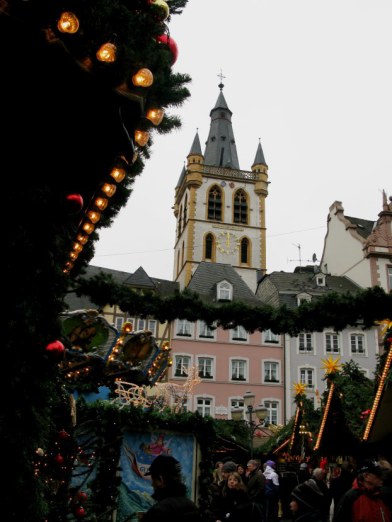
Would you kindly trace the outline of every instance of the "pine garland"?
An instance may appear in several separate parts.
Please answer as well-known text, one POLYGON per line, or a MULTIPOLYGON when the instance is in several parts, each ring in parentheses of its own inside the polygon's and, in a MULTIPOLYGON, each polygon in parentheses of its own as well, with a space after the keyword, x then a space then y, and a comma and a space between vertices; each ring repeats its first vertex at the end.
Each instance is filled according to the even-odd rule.
POLYGON ((161 322, 172 321, 177 318, 193 321, 201 320, 228 330, 241 324, 248 332, 271 329, 276 334, 286 333, 295 336, 304 331, 322 331, 326 328, 333 328, 338 332, 349 326, 359 326, 365 329, 374 326, 375 322, 388 316, 392 307, 392 293, 387 293, 380 287, 369 288, 355 293, 331 294, 315 299, 309 303, 304 303, 296 309, 290 309, 286 306, 275 308, 267 305, 253 306, 238 301, 219 305, 205 302, 198 294, 185 290, 168 297, 161 297, 151 293, 141 294, 115 282, 110 274, 100 274, 88 279, 80 277, 72 290, 79 296, 86 295, 101 309, 108 304, 112 305, 116 304, 130 316, 153 317, 161 322))

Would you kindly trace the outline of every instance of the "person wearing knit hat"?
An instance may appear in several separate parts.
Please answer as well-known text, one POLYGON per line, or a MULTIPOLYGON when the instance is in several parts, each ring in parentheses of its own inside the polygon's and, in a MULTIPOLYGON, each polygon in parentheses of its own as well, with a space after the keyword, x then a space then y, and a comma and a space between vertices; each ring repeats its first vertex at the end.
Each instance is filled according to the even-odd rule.
POLYGON ((352 487, 342 496, 334 513, 333 522, 392 522, 392 511, 390 507, 390 500, 383 497, 383 471, 377 461, 367 460, 359 467, 359 472, 353 483, 352 487))
POLYGON ((307 480, 294 488, 291 494, 292 499, 290 503, 290 508, 293 514, 293 520, 296 522, 322 522, 323 518, 322 510, 320 509, 323 503, 323 495, 321 491, 313 480, 307 480))
POLYGON ((275 462, 271 460, 267 460, 265 464, 265 468, 263 474, 265 478, 264 494, 265 496, 264 510, 266 522, 277 522, 278 518, 279 492, 279 476, 275 470, 276 466, 275 462))

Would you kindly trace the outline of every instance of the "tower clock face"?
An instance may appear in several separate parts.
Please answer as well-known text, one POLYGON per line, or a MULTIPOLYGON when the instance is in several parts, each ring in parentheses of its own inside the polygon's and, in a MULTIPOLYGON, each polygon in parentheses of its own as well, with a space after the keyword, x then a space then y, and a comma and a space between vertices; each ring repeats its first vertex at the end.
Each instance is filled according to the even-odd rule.
POLYGON ((218 234, 217 239, 217 247, 220 252, 224 254, 234 254, 238 250, 239 246, 239 241, 236 235, 232 232, 226 231, 227 232, 222 232, 218 234))

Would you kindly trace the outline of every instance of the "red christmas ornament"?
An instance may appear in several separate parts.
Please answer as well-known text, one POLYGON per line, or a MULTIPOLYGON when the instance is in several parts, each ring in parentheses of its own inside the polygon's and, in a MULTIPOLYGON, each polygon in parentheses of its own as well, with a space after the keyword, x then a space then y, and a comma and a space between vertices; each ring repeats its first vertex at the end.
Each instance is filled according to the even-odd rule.
POLYGON ((78 491, 77 497, 79 501, 80 502, 82 503, 87 501, 88 500, 88 496, 86 492, 82 491, 80 491, 79 493, 78 491))
POLYGON ((64 461, 64 457, 59 453, 54 457, 55 462, 60 465, 62 465, 64 461))
POLYGON ((82 196, 79 194, 70 194, 66 196, 67 208, 69 213, 71 214, 80 212, 82 210, 84 202, 82 196))
POLYGON ((177 61, 178 55, 178 48, 176 43, 174 39, 165 34, 155 37, 158 42, 158 43, 164 44, 168 46, 172 54, 172 65, 177 61))
POLYGON ((75 509, 74 513, 77 519, 78 518, 83 518, 86 514, 86 510, 81 506, 80 506, 75 509))
POLYGON ((65 350, 65 346, 64 345, 61 341, 57 340, 56 341, 49 343, 45 348, 46 352, 57 355, 61 355, 63 354, 65 350))
POLYGON ((63 440, 70 438, 70 434, 64 430, 61 430, 58 435, 59 435, 59 438, 63 440))

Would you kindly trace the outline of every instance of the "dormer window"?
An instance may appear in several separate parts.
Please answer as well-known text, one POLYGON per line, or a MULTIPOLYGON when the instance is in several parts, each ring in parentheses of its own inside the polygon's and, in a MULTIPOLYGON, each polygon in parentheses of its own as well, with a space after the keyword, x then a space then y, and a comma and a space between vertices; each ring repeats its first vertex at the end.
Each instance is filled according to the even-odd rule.
POLYGON ((311 296, 307 293, 302 293, 297 295, 297 304, 299 307, 302 303, 311 302, 311 296))
POLYGON ((232 299, 232 286, 229 282, 225 281, 223 281, 217 284, 217 300, 220 301, 231 301, 232 299))
POLYGON ((325 275, 323 274, 318 274, 316 277, 316 285, 320 287, 324 287, 326 283, 325 282, 325 275))

